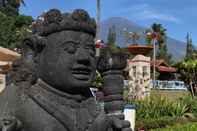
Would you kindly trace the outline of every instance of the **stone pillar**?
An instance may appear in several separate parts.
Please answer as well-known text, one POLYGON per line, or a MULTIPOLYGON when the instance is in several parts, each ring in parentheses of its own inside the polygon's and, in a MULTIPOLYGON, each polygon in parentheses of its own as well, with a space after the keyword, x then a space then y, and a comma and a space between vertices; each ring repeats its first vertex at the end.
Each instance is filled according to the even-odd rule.
POLYGON ((103 91, 104 95, 104 104, 105 102, 104 108, 106 113, 110 115, 119 114, 121 113, 124 107, 123 96, 123 92, 124 80, 122 72, 123 70, 126 66, 126 56, 122 55, 124 54, 117 53, 116 54, 112 54, 108 56, 104 56, 100 58, 98 65, 98 69, 102 75, 104 79, 103 91))

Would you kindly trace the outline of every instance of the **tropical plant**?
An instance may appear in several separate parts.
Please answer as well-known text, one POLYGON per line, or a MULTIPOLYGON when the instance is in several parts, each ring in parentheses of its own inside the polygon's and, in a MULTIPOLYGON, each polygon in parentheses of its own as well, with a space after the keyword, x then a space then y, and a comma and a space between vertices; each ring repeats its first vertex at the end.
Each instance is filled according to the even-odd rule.
POLYGON ((146 34, 146 41, 148 45, 150 45, 153 38, 156 38, 156 44, 158 44, 158 51, 155 53, 157 53, 156 55, 157 59, 164 59, 167 63, 171 63, 171 56, 168 52, 167 45, 167 36, 166 32, 167 30, 161 25, 163 24, 153 23, 150 29, 147 29, 146 32, 147 36, 146 34))
POLYGON ((193 87, 194 86, 197 84, 197 60, 190 59, 186 59, 182 61, 175 64, 175 67, 177 67, 178 71, 181 75, 181 76, 180 80, 181 78, 186 84, 190 86, 190 88, 189 88, 193 96, 195 91, 196 92, 193 87))
POLYGON ((5 14, 1 12, 0 13, 0 42, 0 46, 13 49, 14 48, 19 47, 23 39, 24 38, 31 33, 29 25, 30 25, 32 21, 32 17, 19 15, 17 16, 8 16, 5 14))
POLYGON ((19 7, 22 5, 20 4, 24 5, 25 5, 25 4, 24 0, 2 0, 2 5, 0 7, 0 11, 4 13, 9 16, 14 16, 19 15, 19 7))
POLYGON ((160 129, 155 129, 150 131, 196 131, 197 129, 197 123, 191 123, 193 122, 185 124, 180 123, 182 124, 178 124, 174 126, 166 128, 160 129))
POLYGON ((186 96, 181 97, 178 99, 171 99, 166 97, 162 97, 157 95, 156 96, 154 95, 147 99, 140 101, 132 101, 131 103, 136 105, 137 107, 136 112, 137 110, 136 116, 137 120, 136 121, 136 129, 142 129, 147 130, 159 128, 167 128, 165 127, 176 125, 177 123, 196 122, 197 120, 197 100, 188 95, 186 96))
POLYGON ((192 42, 192 39, 190 34, 188 33, 187 32, 186 41, 187 44, 186 49, 186 54, 185 59, 197 59, 197 50, 195 50, 195 48, 192 42))
POLYGON ((107 46, 110 52, 119 52, 120 51, 116 44, 116 29, 115 25, 114 25, 110 27, 108 32, 107 41, 107 46))
POLYGON ((186 104, 187 104, 188 108, 188 112, 194 114, 197 118, 197 99, 195 98, 190 97, 192 96, 186 96, 180 99, 180 101, 181 101, 186 104))
POLYGON ((151 97, 144 100, 138 101, 133 102, 136 104, 137 108, 137 119, 148 119, 166 117, 177 117, 181 116, 188 111, 188 107, 187 104, 180 101, 171 101, 168 99, 164 97, 155 96, 151 96, 151 97))
POLYGON ((102 76, 101 75, 97 70, 96 72, 96 77, 92 84, 93 84, 94 87, 98 88, 102 88, 103 84, 104 81, 102 76))

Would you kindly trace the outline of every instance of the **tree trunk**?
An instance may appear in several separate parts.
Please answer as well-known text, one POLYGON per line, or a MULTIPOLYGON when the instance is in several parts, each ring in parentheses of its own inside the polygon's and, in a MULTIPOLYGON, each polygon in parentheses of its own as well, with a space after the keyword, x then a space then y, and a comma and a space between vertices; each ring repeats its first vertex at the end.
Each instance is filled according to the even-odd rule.
POLYGON ((192 83, 192 81, 190 81, 190 86, 192 98, 194 98, 194 91, 192 83))

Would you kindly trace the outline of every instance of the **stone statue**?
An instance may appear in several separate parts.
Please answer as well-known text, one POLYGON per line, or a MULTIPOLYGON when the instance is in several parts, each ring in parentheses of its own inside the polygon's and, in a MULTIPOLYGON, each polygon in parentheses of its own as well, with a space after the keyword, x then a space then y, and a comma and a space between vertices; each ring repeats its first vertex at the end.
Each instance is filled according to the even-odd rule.
POLYGON ((53 9, 44 14, 44 21, 39 21, 39 25, 34 27, 34 33, 31 37, 24 40, 24 47, 30 49, 24 55, 25 59, 22 63, 24 67, 18 71, 23 77, 17 78, 17 81, 10 81, 8 86, 6 88, 0 95, 0 127, 2 131, 131 131, 129 122, 124 120, 124 115, 120 114, 113 114, 109 115, 104 111, 98 105, 90 90, 91 84, 95 77, 96 65, 94 41, 96 29, 95 21, 90 17, 86 11, 79 9, 73 11, 73 13, 68 13, 62 14, 59 10, 53 9), (27 71, 29 68, 30 72, 27 71))

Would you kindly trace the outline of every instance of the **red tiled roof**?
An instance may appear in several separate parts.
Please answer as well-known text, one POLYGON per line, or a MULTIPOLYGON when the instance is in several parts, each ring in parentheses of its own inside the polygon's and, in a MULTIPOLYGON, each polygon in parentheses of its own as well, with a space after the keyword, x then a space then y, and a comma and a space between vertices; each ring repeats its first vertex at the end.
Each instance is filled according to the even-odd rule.
POLYGON ((172 67, 161 66, 157 66, 159 67, 155 67, 157 68, 159 72, 164 72, 175 73, 176 71, 176 69, 172 67))
MULTIPOLYGON (((155 62, 155 66, 158 71, 160 72, 164 72, 175 73, 176 72, 176 68, 171 67, 164 61, 166 60, 161 59, 160 60, 156 60, 155 62)), ((154 61, 151 61, 151 65, 153 68, 154 62, 154 61)))
MULTIPOLYGON (((164 61, 166 60, 161 59, 159 60, 155 60, 155 65, 156 67, 161 65, 162 64, 166 66, 168 66, 168 64, 164 61)), ((154 61, 153 60, 150 62, 152 67, 154 65, 154 61)))

